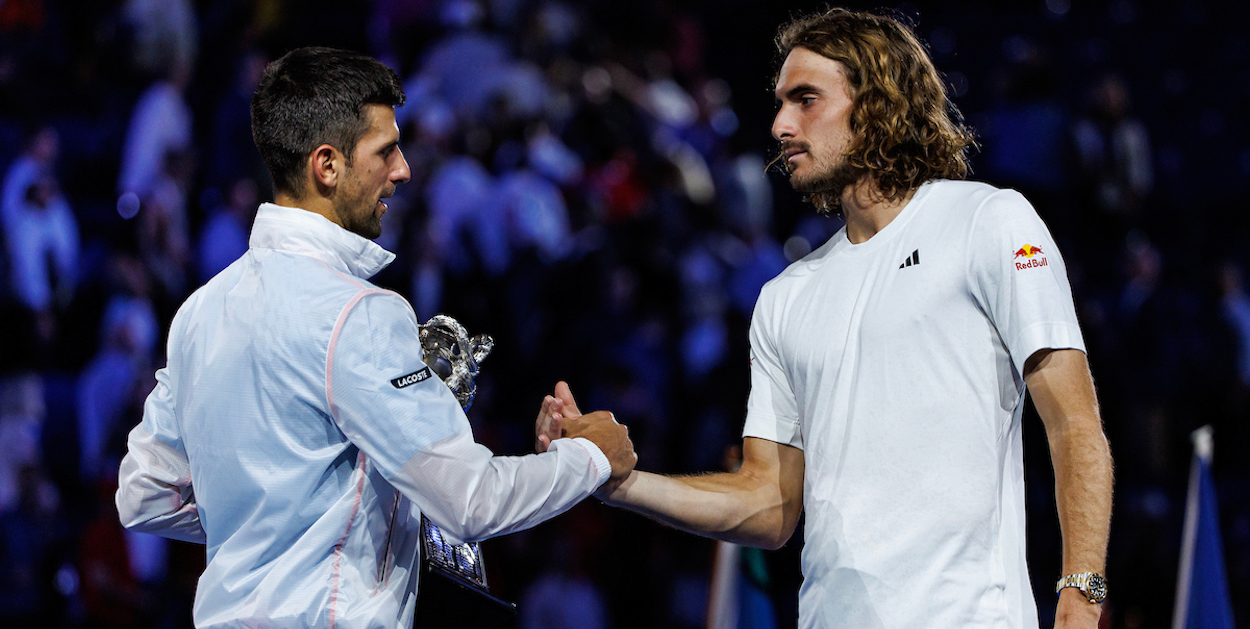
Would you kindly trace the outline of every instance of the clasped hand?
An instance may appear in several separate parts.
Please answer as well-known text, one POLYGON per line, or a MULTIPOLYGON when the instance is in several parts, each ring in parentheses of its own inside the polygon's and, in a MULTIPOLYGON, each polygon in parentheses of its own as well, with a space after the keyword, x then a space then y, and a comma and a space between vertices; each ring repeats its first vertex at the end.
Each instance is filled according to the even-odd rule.
POLYGON ((610 412, 598 411, 583 415, 578 408, 566 382, 561 381, 556 384, 554 395, 545 396, 535 426, 535 448, 537 452, 544 453, 555 439, 581 437, 592 441, 608 459, 611 466, 610 483, 623 481, 634 468, 637 458, 626 426, 618 423, 610 412))

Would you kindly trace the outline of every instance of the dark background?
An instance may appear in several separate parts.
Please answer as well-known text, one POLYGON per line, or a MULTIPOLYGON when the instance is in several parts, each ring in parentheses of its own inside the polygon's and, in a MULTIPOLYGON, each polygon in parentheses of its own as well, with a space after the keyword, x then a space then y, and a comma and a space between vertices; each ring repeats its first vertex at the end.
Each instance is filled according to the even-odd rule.
MULTIPOLYGON (((558 378, 568 380, 585 408, 608 408, 630 427, 644 469, 674 473, 719 469, 739 436, 748 386, 746 328, 761 283, 838 229, 839 221, 816 217, 776 172, 767 174, 777 25, 824 3, 666 2, 219 0, 164 2, 0 0, 0 166, 20 203, 64 207, 23 216, 6 197, 0 310, 6 334, 0 362, 0 618, 17 626, 187 627, 203 549, 122 534, 111 501, 126 431, 139 421, 170 318, 183 299, 240 246, 257 201, 272 198, 248 131, 247 100, 262 62, 307 43, 351 48, 382 58, 407 81, 403 148, 414 174, 392 202, 382 243, 400 257, 374 281, 411 297, 421 319, 443 311, 496 338, 471 416, 478 439, 501 454, 530 451, 533 413, 558 378), (49 133, 60 141, 54 157, 40 163, 45 196, 33 202, 13 168, 49 133), (125 177, 138 158, 124 147, 140 136, 163 148, 144 176, 125 177), (53 297, 32 300, 19 280, 31 267, 53 297), (56 240, 31 226, 79 234, 51 264, 56 240)), ((1250 42, 1244 34, 1246 3, 1049 0, 1045 2, 915 2, 885 7, 914 25, 980 142, 972 178, 1024 191, 1053 231, 1067 262, 1118 472, 1105 617, 1113 628, 1170 626, 1193 429, 1211 423, 1228 577, 1237 618, 1250 622, 1250 488, 1246 453, 1250 438, 1250 300, 1240 287, 1250 229, 1245 212, 1249 161, 1250 42)), ((713 545, 591 501, 548 524, 485 544, 494 593, 523 605, 522 626, 696 627, 704 623, 713 545), (553 599, 570 608, 566 618, 525 616, 553 599)), ((1030 568, 1044 627, 1052 620, 1061 548, 1045 434, 1030 406, 1025 418, 1030 568)), ((780 627, 795 623, 801 534, 744 572, 767 594, 780 627)))

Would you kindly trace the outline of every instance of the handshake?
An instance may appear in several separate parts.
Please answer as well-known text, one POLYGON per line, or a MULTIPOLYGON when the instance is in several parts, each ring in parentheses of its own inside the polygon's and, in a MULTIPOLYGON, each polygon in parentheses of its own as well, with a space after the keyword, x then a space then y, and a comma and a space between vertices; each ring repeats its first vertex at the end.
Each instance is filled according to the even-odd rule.
POLYGON ((583 437, 591 441, 600 449, 610 462, 611 474, 604 488, 610 488, 623 482, 633 470, 637 462, 637 456, 628 435, 628 427, 618 423, 610 412, 598 411, 583 415, 577 407, 567 383, 561 381, 556 384, 554 396, 549 395, 544 400, 535 425, 535 450, 540 453, 545 452, 554 439, 583 437))

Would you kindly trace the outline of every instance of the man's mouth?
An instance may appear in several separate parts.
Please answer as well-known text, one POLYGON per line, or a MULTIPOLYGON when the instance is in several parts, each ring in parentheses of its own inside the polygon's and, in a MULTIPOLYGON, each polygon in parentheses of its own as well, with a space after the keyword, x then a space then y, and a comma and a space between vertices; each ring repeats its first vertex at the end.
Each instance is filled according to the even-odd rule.
POLYGON ((377 204, 381 206, 384 213, 389 208, 388 204, 383 200, 390 197, 395 193, 393 191, 382 195, 378 199, 377 204))
POLYGON ((786 143, 781 147, 787 163, 792 162, 796 156, 807 154, 809 147, 804 143, 786 143))

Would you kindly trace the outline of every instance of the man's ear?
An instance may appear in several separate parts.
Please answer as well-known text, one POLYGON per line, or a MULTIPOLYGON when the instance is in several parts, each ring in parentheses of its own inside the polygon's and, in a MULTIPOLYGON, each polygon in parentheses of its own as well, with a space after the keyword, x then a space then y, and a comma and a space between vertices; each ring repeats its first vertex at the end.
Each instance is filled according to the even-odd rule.
POLYGON ((310 154, 308 166, 313 182, 318 188, 329 189, 335 188, 343 167, 343 156, 336 148, 328 144, 321 144, 310 154))

